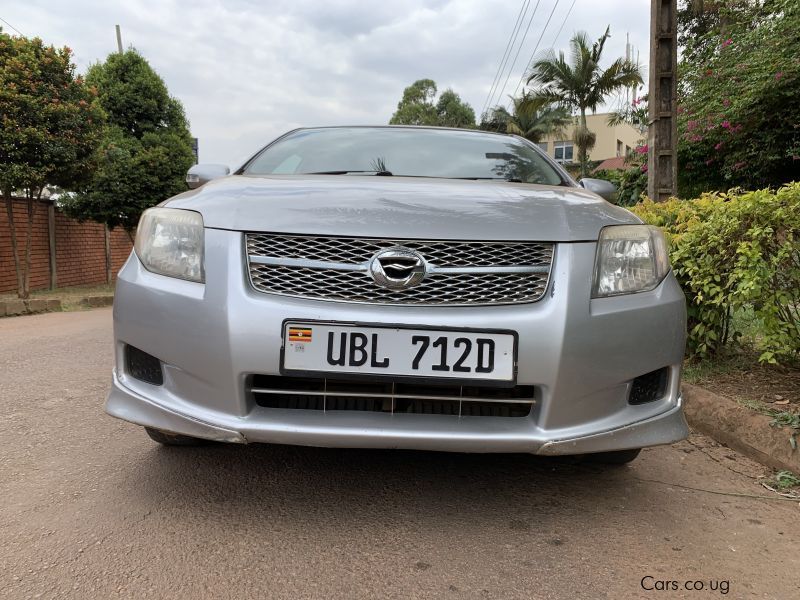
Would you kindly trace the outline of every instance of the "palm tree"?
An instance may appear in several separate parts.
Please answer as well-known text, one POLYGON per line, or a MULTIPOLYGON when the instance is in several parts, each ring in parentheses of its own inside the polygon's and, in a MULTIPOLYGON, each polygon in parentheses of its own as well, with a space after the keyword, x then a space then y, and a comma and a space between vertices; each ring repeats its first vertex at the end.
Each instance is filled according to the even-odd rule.
POLYGON ((527 84, 537 86, 532 93, 543 102, 552 103, 573 112, 578 111, 578 115, 573 137, 578 150, 582 178, 587 175, 587 153, 594 145, 596 136, 588 130, 586 122, 586 110, 594 111, 610 94, 643 82, 640 67, 627 59, 617 58, 605 71, 599 65, 606 40, 610 37, 610 26, 597 41, 591 45, 585 32, 577 32, 570 41, 571 55, 568 63, 562 50, 557 54, 551 49, 532 64, 527 84))
POLYGON ((485 130, 518 135, 534 142, 538 142, 544 137, 551 133, 562 130, 572 120, 569 111, 562 107, 549 104, 534 96, 529 93, 523 93, 521 97, 511 98, 513 112, 509 112, 504 106, 498 105, 483 114, 479 128, 485 130))
POLYGON ((563 130, 565 126, 569 124, 571 117, 569 112, 566 108, 549 103, 528 93, 524 92, 522 96, 512 99, 514 110, 506 125, 506 132, 521 136, 533 142, 538 142, 548 134, 563 130))
POLYGON ((645 135, 648 126, 649 116, 649 94, 646 94, 639 98, 635 98, 631 104, 625 107, 610 113, 607 119, 607 124, 613 127, 625 123, 629 124, 639 130, 640 134, 645 135))
POLYGON ((478 128, 482 130, 502 133, 506 133, 508 124, 513 117, 504 106, 498 105, 489 109, 482 114, 478 128))

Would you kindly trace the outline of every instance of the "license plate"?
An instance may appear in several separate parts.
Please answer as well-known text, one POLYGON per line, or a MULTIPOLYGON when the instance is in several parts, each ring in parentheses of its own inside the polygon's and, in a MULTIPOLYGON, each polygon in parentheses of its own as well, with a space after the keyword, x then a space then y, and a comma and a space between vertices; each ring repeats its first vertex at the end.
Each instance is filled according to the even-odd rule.
POLYGON ((513 382, 515 378, 516 348, 516 333, 510 332, 463 330, 439 330, 383 326, 342 325, 333 323, 305 322, 285 322, 284 327, 283 371, 319 373, 365 374, 404 377, 418 377, 459 380, 489 380, 501 382, 513 382))

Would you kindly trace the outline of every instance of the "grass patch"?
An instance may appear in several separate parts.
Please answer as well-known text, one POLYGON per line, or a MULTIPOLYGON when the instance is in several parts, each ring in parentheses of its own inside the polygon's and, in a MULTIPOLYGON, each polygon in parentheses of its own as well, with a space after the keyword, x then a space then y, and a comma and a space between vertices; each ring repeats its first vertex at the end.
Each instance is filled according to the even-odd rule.
POLYGON ((771 414, 767 415, 772 417, 772 421, 770 422, 770 426, 775 427, 785 427, 790 428, 791 432, 789 438, 789 443, 794 450, 797 450, 798 446, 797 438, 800 433, 800 414, 794 413, 787 411, 781 411, 769 410, 771 414))
POLYGON ((787 410, 781 410, 770 407, 760 401, 752 399, 736 399, 737 403, 753 411, 771 418, 769 425, 773 427, 788 428, 794 431, 792 435, 795 440, 791 445, 796 448, 796 435, 800 432, 800 414, 787 410))
POLYGON ((743 399, 735 399, 737 403, 753 411, 764 415, 769 416, 770 409, 761 401, 749 398, 743 399))
POLYGON ((772 486, 781 491, 785 491, 800 486, 800 478, 799 476, 789 471, 783 470, 777 472, 771 482, 772 486))
POLYGON ((77 286, 57 288, 53 290, 39 290, 31 292, 31 297, 46 298, 56 298, 60 299, 69 298, 80 298, 89 296, 113 294, 115 288, 114 284, 100 284, 102 285, 81 286, 77 286))
POLYGON ((684 362, 682 379, 691 384, 700 384, 711 380, 716 376, 740 371, 757 364, 757 356, 752 352, 724 350, 712 359, 696 360, 688 360, 684 362))
MULTIPOLYGON (((57 299, 61 301, 63 310, 67 311, 74 310, 81 310, 87 308, 79 303, 81 299, 91 296, 104 296, 113 295, 115 287, 114 284, 103 284, 99 285, 62 287, 51 290, 37 290, 31 292, 30 299, 57 299)), ((17 299, 17 294, 12 292, 0 294, 0 300, 13 300, 17 299)))
POLYGON ((793 449, 797 450, 798 444, 797 438, 800 433, 800 414, 786 410, 779 410, 772 408, 757 400, 749 399, 736 399, 737 403, 753 411, 771 418, 769 425, 773 427, 790 429, 789 442, 793 449))

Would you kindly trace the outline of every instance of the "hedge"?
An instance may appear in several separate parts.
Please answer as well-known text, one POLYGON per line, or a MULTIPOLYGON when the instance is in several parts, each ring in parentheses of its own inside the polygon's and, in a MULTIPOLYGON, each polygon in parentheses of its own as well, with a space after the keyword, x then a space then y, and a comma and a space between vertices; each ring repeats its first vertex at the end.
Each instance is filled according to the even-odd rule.
POLYGON ((674 271, 686 294, 689 317, 689 354, 709 358, 730 340, 742 335, 732 324, 732 316, 743 310, 751 311, 758 325, 759 332, 755 341, 762 363, 794 363, 800 356, 800 183, 796 182, 778 189, 747 192, 733 190, 726 193, 709 193, 693 200, 674 199, 661 203, 646 200, 631 208, 645 222, 664 228, 670 240, 670 257, 674 271))

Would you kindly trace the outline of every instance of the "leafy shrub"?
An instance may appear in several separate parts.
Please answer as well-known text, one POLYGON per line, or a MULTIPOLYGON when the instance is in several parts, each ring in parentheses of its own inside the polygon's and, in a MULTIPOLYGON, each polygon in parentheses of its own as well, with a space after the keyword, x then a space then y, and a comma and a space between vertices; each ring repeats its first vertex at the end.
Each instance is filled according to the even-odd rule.
POLYGON ((757 342, 762 362, 777 363, 795 361, 800 353, 800 183, 792 183, 776 191, 764 190, 749 192, 708 193, 695 200, 673 200, 663 203, 645 201, 632 208, 645 222, 664 228, 671 240, 670 255, 674 271, 686 294, 689 314, 689 352, 699 356, 710 356, 738 333, 731 330, 731 316, 739 310, 749 309, 761 326, 757 342))
POLYGON ((591 176, 593 178, 600 179, 611 182, 616 186, 619 187, 622 175, 622 170, 616 169, 603 169, 601 170, 593 170, 591 176))

